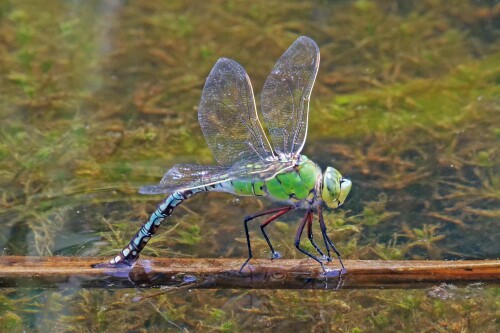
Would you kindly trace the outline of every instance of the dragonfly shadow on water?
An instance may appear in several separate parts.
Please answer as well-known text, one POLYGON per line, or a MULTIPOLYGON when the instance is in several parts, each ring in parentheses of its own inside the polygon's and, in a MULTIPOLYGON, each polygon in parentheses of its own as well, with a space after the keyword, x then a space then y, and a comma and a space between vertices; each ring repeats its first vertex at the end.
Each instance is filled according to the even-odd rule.
POLYGON ((162 288, 166 289, 177 288, 184 288, 209 289, 214 288, 289 289, 322 289, 339 290, 343 285, 348 274, 346 269, 327 269, 326 275, 311 263, 305 264, 301 261, 290 266, 290 261, 285 262, 282 266, 274 260, 259 260, 258 266, 247 265, 243 272, 230 266, 237 261, 229 263, 222 263, 200 267, 193 261, 178 261, 174 259, 167 263, 153 260, 144 260, 140 259, 131 267, 126 267, 111 269, 101 267, 107 277, 109 287, 124 286, 142 288, 162 288))

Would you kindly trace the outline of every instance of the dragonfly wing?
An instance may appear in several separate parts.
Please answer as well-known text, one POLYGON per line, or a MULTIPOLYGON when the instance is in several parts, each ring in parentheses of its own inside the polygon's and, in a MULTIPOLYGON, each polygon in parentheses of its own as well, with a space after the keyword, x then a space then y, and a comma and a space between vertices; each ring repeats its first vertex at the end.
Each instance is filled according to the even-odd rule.
POLYGON ((182 189, 188 189, 217 184, 228 180, 241 179, 254 181, 261 180, 267 180, 279 173, 293 168, 296 162, 292 160, 283 162, 273 161, 241 162, 230 167, 215 165, 177 164, 166 172, 159 184, 155 185, 142 187, 139 192, 143 194, 163 194, 182 189))
POLYGON ((272 150, 259 121, 257 114, 253 92, 249 77, 243 67, 233 60, 221 57, 216 63, 207 78, 203 91, 198 114, 199 122, 208 145, 214 157, 220 165, 232 165, 243 160, 263 160, 273 155, 272 150))
POLYGON ((228 179, 229 177, 228 172, 230 168, 224 166, 214 165, 179 164, 177 164, 165 173, 159 184, 150 186, 144 186, 138 191, 142 194, 162 194, 172 192, 181 189, 187 189, 219 183, 228 179))
POLYGON ((296 160, 290 159, 292 160, 280 161, 276 159, 271 161, 259 161, 253 162, 243 161, 235 165, 228 170, 228 174, 231 179, 241 179, 245 180, 258 181, 268 180, 274 177, 279 173, 292 169, 296 164, 296 160))
POLYGON ((280 58, 277 62, 264 85, 261 100, 263 115, 270 134, 275 151, 282 154, 293 155, 299 154, 305 143, 307 132, 309 105, 310 96, 317 75, 320 58, 318 45, 311 39, 303 36, 296 40, 280 58))

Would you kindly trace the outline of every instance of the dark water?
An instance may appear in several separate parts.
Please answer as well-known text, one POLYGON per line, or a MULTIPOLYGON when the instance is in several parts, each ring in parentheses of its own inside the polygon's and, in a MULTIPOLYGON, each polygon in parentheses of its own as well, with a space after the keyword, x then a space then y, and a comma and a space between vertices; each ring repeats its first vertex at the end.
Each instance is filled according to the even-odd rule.
MULTIPOLYGON (((247 68, 257 96, 275 61, 298 36, 308 35, 320 45, 321 63, 311 102, 308 138, 304 153, 323 167, 333 165, 354 182, 353 189, 342 210, 325 212, 330 234, 346 259, 497 259, 500 255, 498 224, 500 216, 500 165, 498 148, 500 139, 500 50, 498 45, 500 6, 496 1, 442 1, 289 1, 190 1, 146 2, 106 1, 24 2, 4 1, 0 3, 0 190, 0 243, 3 255, 113 256, 130 238, 162 197, 137 195, 140 185, 156 183, 168 168, 177 163, 214 163, 198 124, 196 110, 206 76, 218 57, 231 57, 247 68)), ((155 296, 135 289, 114 291, 90 290, 61 286, 61 290, 0 290, 0 331, 27 332, 71 331, 279 331, 290 330, 320 332, 498 332, 498 287, 476 284, 468 287, 440 286, 424 290, 290 291, 173 290, 155 296), (139 295, 152 297, 132 302, 139 295)), ((222 194, 199 195, 177 209, 143 253, 149 256, 178 257, 246 257, 242 217, 272 204, 255 198, 237 198, 222 194)), ((294 213, 279 220, 268 230, 276 248, 287 258, 303 258, 294 248, 293 239, 301 214, 294 213)), ((253 228, 255 256, 264 258, 270 256, 266 243, 253 228)))

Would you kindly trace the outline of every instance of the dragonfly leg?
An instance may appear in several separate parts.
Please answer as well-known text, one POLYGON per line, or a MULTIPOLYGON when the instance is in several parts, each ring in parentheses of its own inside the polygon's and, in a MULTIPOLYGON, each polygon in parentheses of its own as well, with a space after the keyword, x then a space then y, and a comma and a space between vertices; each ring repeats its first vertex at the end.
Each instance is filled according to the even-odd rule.
POLYGON ((315 242, 313 238, 312 228, 313 216, 314 214, 311 212, 307 221, 307 225, 308 237, 310 241, 310 242, 321 256, 325 259, 325 255, 324 254, 315 242))
POLYGON ((321 260, 304 249, 300 247, 300 241, 304 228, 312 213, 312 210, 308 209, 306 213, 300 224, 296 234, 295 243, 295 247, 301 252, 305 254, 316 261, 320 264, 322 268, 324 273, 326 274, 326 270, 321 260))
POLYGON ((250 239, 248 228, 248 226, 247 224, 250 220, 245 219, 244 222, 245 232, 247 241, 248 253, 248 257, 241 267, 239 271, 241 273, 243 269, 248 263, 251 259, 252 257, 252 253, 250 239))
POLYGON ((274 250, 274 248, 271 243, 269 238, 264 228, 279 217, 290 211, 293 207, 285 207, 280 211, 269 218, 262 223, 261 223, 260 227, 264 237, 266 241, 267 242, 272 254, 271 259, 276 259, 280 257, 280 254, 274 250))
POLYGON ((271 250, 273 258, 277 254, 272 245, 268 237, 263 228, 268 224, 280 216, 293 209, 293 206, 288 206, 286 207, 281 207, 273 209, 262 211, 250 216, 245 217, 244 221, 245 233, 247 241, 248 253, 248 257, 241 267, 239 271, 241 272, 251 259, 252 255, 251 245, 248 226, 248 222, 258 217, 276 213, 273 216, 261 224, 261 229, 268 244, 271 250))
POLYGON ((317 210, 318 212, 318 217, 320 225, 321 230, 325 244, 326 248, 327 248, 328 260, 331 261, 330 252, 330 246, 333 251, 334 251, 337 256, 341 266, 344 271, 346 269, 345 268, 342 261, 340 252, 337 249, 329 237, 328 238, 326 227, 323 216, 321 206, 318 206, 317 210))

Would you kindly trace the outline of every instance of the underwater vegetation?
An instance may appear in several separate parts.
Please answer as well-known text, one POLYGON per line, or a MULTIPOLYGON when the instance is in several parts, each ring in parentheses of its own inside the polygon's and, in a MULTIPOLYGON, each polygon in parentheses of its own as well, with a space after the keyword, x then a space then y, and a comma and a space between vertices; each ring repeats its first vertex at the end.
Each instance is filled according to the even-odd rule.
POLYGON ((178 332, 199 331, 222 332, 257 331, 273 332, 291 329, 315 332, 409 332, 413 331, 432 332, 460 332, 467 331, 496 332, 498 325, 493 314, 498 308, 498 288, 486 288, 480 285, 458 288, 452 285, 443 284, 428 290, 366 290, 327 292, 319 290, 289 291, 249 290, 168 290, 154 291, 154 296, 135 302, 123 303, 132 300, 137 293, 135 290, 99 291, 80 290, 76 294, 70 289, 27 295, 19 291, 3 290, 2 302, 9 305, 1 307, 3 315, 0 319, 0 326, 19 331, 24 326, 26 331, 40 331, 81 332, 112 331, 119 327, 121 331, 159 332, 170 331, 178 332), (33 322, 31 327, 22 322, 33 322))
MULTIPOLYGON (((308 139, 304 153, 322 166, 335 165, 355 184, 341 212, 324 212, 330 234, 346 259, 484 259, 500 257, 497 244, 500 208, 500 47, 498 42, 500 6, 494 1, 287 1, 217 1, 119 2, 65 2, 58 5, 43 1, 3 1, 0 5, 0 226, 0 243, 3 255, 113 255, 132 235, 161 197, 137 195, 139 186, 156 183, 166 169, 177 163, 214 163, 198 126, 197 108, 205 78, 218 57, 231 57, 246 67, 257 93, 281 52, 300 35, 311 36, 321 47, 321 65, 311 100, 308 139)), ((470 331, 493 332, 498 331, 498 288, 482 286, 455 289, 451 286, 437 286, 432 290, 358 291, 331 293, 320 291, 199 291, 177 290, 131 303, 138 290, 94 291, 62 286, 63 292, 42 290, 0 290, 0 328, 12 331, 42 331, 54 327, 61 331, 110 331, 118 324, 124 330, 174 331, 193 330, 220 331, 274 330, 291 328, 312 331, 354 332, 403 331, 457 332, 470 331)), ((232 197, 216 193, 193 199, 179 208, 143 253, 149 256, 245 257, 246 246, 241 217, 270 205, 257 199, 232 197)), ((300 217, 296 214, 281 219, 268 231, 275 247, 286 257, 300 257, 290 241, 300 217)), ((269 257, 269 249, 255 228, 251 231, 255 257, 269 257)))

